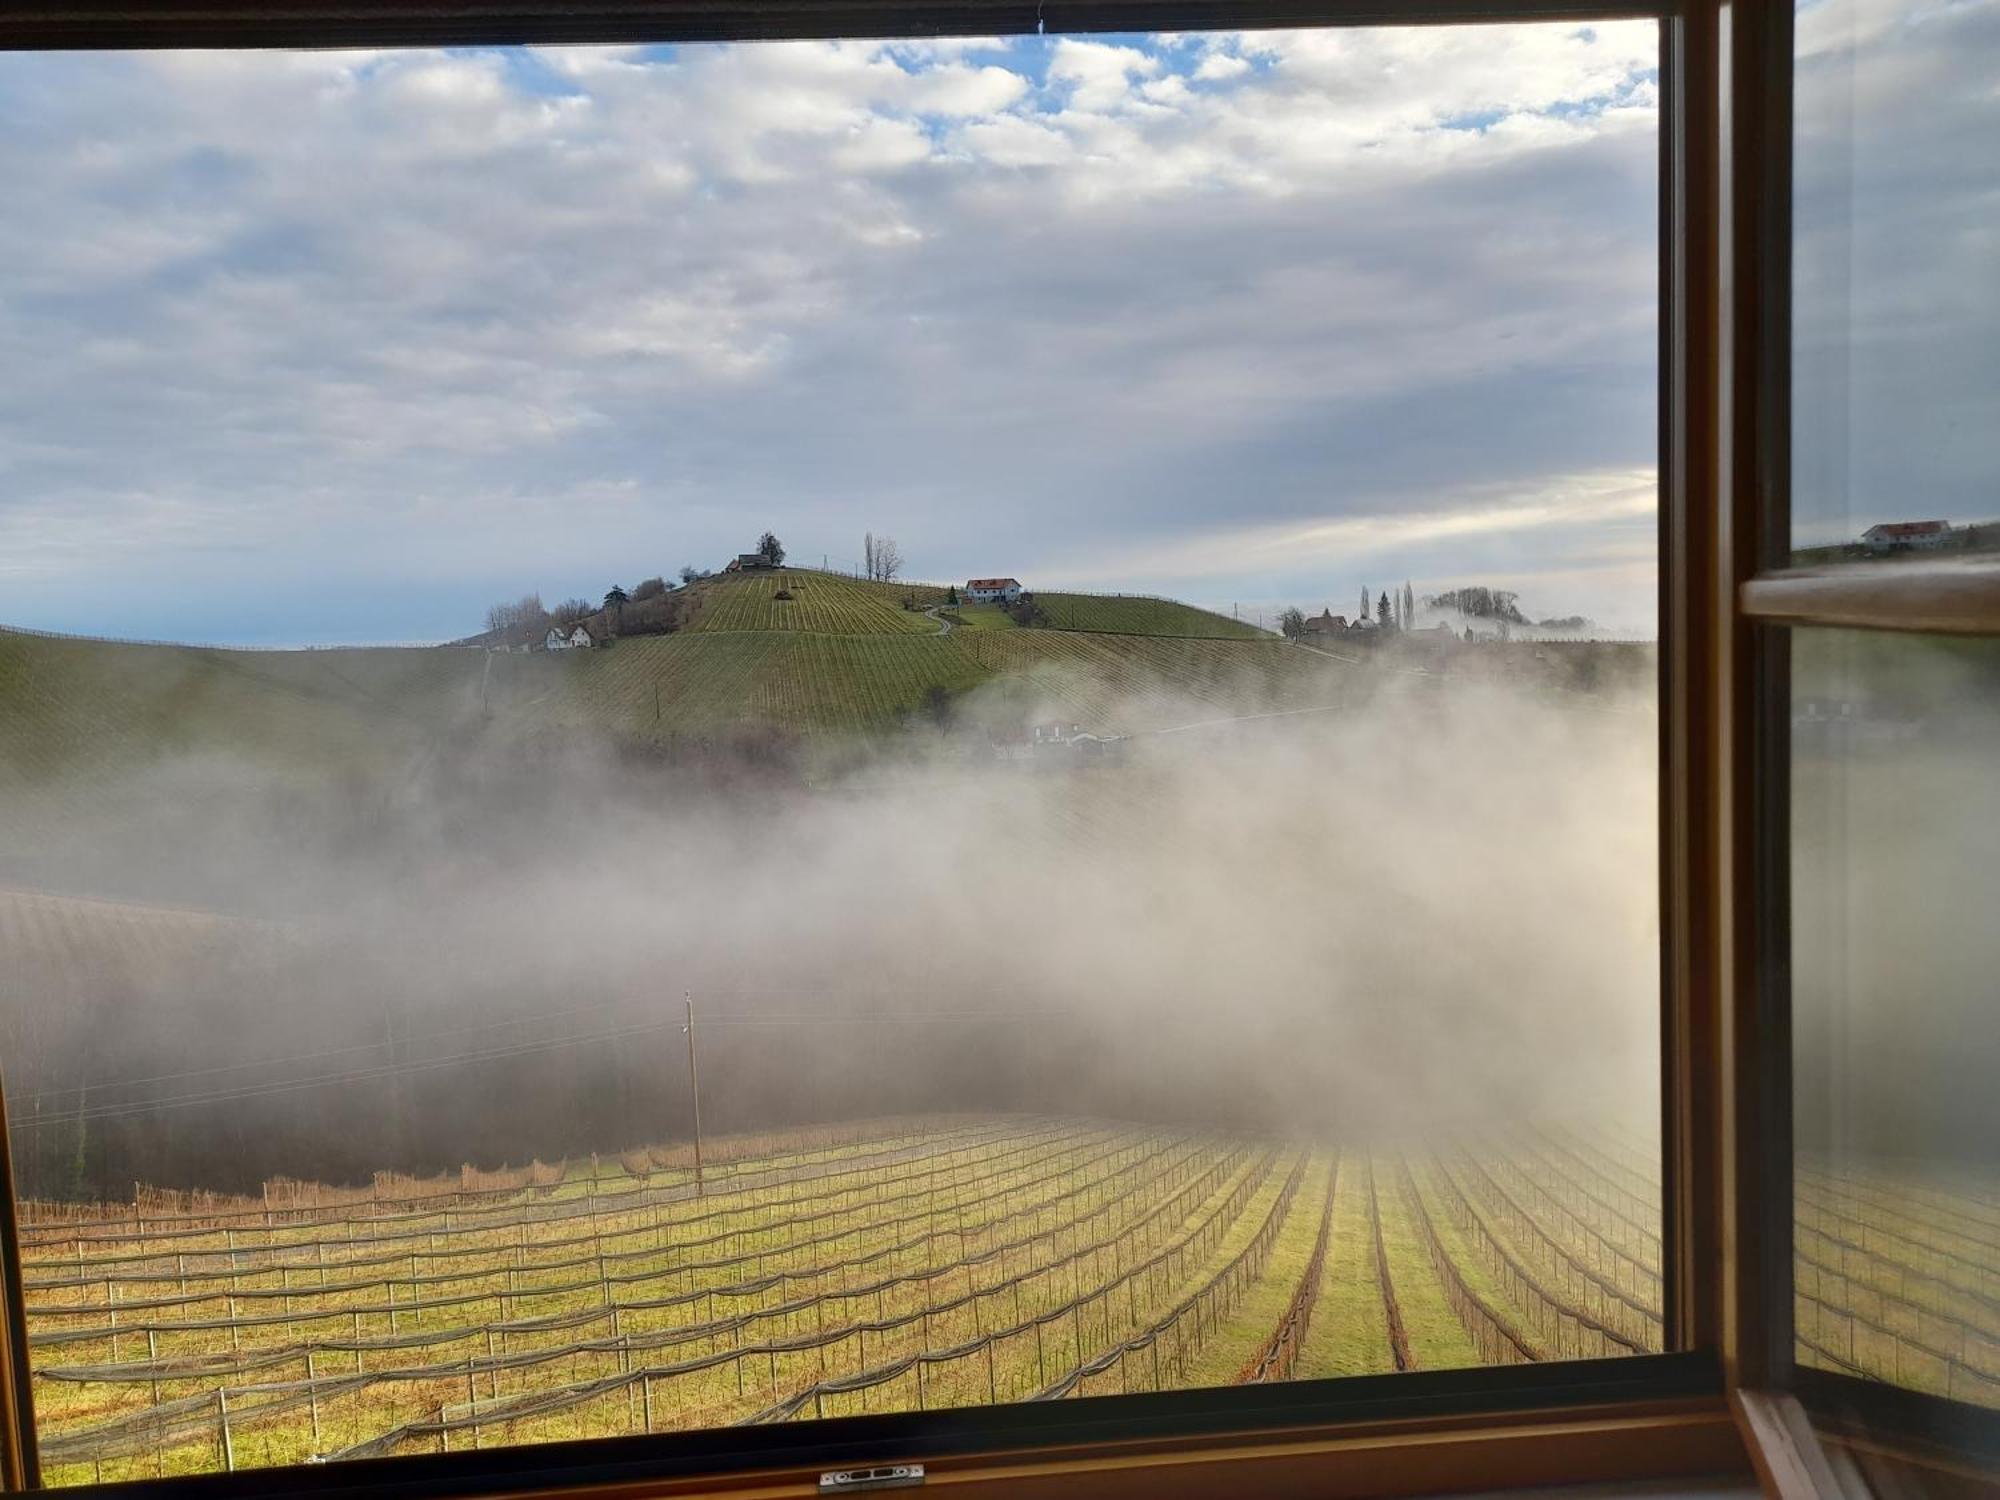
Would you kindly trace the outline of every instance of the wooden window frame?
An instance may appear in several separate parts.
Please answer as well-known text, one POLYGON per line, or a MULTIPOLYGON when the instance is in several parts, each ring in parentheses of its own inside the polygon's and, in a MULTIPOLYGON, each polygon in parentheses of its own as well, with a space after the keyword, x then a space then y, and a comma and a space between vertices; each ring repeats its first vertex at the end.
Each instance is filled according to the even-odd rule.
POLYGON ((1736 908, 1742 955, 1734 978, 1739 1006, 1755 1019, 1758 1051, 1740 1060, 1759 1115, 1739 1139, 1766 1194, 1762 1206, 1742 1203, 1750 1233, 1737 1249, 1744 1326, 1729 1395, 1765 1491, 1799 1500, 1910 1486, 1940 1494, 1989 1493, 2000 1486, 2000 1414, 1879 1382, 1802 1366, 1794 1358, 1793 1130, 1790 917, 1790 641, 1795 629, 1830 628, 1956 636, 2000 636, 2000 564, 1989 560, 1886 561, 1819 567, 1791 567, 1791 479, 1793 3, 1734 0, 1728 24, 1733 62, 1723 83, 1726 157, 1735 176, 1727 219, 1736 238, 1723 259, 1733 287, 1723 315, 1735 348, 1724 363, 1727 444, 1723 482, 1735 499, 1738 544, 1747 562, 1733 597, 1740 663, 1752 686, 1742 701, 1744 733, 1732 749, 1748 799, 1735 833, 1750 888, 1736 908))
MULTIPOLYGON (((935 1485, 970 1494, 1123 1496, 1221 1493, 1244 1496, 1397 1494, 1710 1472, 1751 1462, 1773 1491, 1823 1484, 1801 1439, 1790 1354, 1790 1114, 1782 843, 1784 632, 1771 624, 1826 610, 1826 585, 1784 572, 1790 39, 1785 0, 762 0, 0 0, 0 49, 472 44, 753 39, 1657 18, 1661 27, 1659 414, 1661 1001, 1666 1354, 1617 1360, 1294 1383, 1282 1386, 848 1419, 740 1433, 657 1435, 164 1481, 143 1490, 200 1496, 347 1491, 383 1494, 803 1495, 824 1463, 926 1459, 935 1485)), ((0 1148, 0 1481, 21 1489, 38 1483, 12 1183, 0 1148)))

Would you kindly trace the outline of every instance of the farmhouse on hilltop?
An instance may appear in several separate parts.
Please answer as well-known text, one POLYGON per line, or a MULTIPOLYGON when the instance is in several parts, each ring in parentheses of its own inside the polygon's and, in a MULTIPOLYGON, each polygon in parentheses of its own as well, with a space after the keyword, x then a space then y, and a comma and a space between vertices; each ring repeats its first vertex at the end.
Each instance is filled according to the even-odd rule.
POLYGON ((1906 550, 1935 550, 1946 546, 1953 540, 1953 529, 1949 522, 1941 520, 1884 523, 1872 526, 1862 534, 1861 541, 1871 552, 1884 552, 1906 550))
POLYGON ((963 592, 967 601, 977 603, 997 601, 1011 603, 1019 599, 1023 591, 1019 581, 1010 577, 1004 578, 972 579, 968 582, 963 592))
POLYGON ((577 623, 566 632, 561 626, 552 626, 546 634, 543 644, 545 650, 552 651, 592 647, 596 642, 584 624, 577 623))
POLYGON ((736 555, 725 567, 724 572, 737 572, 773 569, 777 565, 761 551, 736 555))

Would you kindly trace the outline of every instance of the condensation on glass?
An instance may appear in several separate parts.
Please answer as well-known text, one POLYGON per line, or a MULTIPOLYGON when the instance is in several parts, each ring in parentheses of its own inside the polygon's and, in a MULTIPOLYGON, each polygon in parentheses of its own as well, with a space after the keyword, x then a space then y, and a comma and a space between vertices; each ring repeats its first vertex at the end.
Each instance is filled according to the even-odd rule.
POLYGON ((2000 1170, 2000 936, 1993 903, 2000 875, 2000 642, 1811 629, 1794 631, 1792 722, 1793 1015, 1795 1032, 1797 1333, 1801 1363, 1989 1407, 2000 1405, 2000 1170))
POLYGON ((2000 69, 2000 8, 1986 0, 1817 0, 1796 8, 1794 154, 1792 545, 1796 562, 1815 564, 2000 554, 2000 492, 1995 485, 2000 369, 2000 275, 1996 275, 1992 206, 2000 189, 2000 100, 1991 83, 2000 69))

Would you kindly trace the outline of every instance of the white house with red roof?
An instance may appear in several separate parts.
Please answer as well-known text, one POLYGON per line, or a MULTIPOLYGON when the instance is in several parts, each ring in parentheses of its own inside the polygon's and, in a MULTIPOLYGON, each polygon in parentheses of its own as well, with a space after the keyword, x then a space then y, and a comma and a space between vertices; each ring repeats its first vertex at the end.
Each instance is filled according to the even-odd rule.
POLYGON ((977 603, 988 602, 1013 602, 1021 596, 1023 589, 1018 580, 1009 578, 970 579, 962 592, 966 600, 977 603))
POLYGON ((1862 534, 1861 541, 1869 550, 1876 552, 1908 550, 1935 550, 1950 545, 1955 532, 1949 522, 1940 519, 1876 524, 1862 534))

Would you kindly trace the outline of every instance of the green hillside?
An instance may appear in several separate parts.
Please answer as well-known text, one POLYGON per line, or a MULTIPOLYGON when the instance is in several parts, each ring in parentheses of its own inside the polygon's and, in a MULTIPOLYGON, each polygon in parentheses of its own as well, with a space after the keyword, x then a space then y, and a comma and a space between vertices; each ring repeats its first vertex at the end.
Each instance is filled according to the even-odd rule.
POLYGON ((895 724, 898 710, 916 711, 933 685, 959 693, 989 676, 939 633, 935 623, 918 614, 928 634, 831 635, 803 632, 706 630, 623 640, 608 650, 495 658, 493 701, 496 727, 503 731, 596 730, 644 742, 713 737, 734 729, 765 728, 811 736, 882 730, 895 724))
POLYGON ((214 762, 236 781, 325 783, 329 777, 389 773, 475 742, 536 744, 585 733, 660 746, 720 741, 748 732, 813 743, 892 736, 941 716, 1002 728, 1057 717, 1099 732, 1134 732, 1214 717, 1337 701, 1348 669, 1217 615, 1162 600, 1047 594, 1065 628, 953 626, 925 611, 946 597, 939 586, 872 583, 805 568, 705 579, 693 587, 683 629, 666 636, 627 636, 597 650, 513 655, 462 647, 255 652, 91 641, 0 631, 0 820, 19 834, 29 813, 45 827, 148 766, 214 762))
POLYGON ((864 635, 889 633, 938 634, 940 625, 920 611, 943 600, 945 591, 934 585, 871 582, 813 569, 787 568, 764 572, 721 575, 693 584, 686 630, 697 632, 773 631, 841 635, 864 635), (903 608, 906 599, 917 605, 915 609, 903 608))
POLYGON ((278 771, 375 762, 405 755, 475 706, 484 653, 440 648, 251 652, 49 638, 0 630, 0 786, 97 779, 170 756, 216 753, 278 771))
POLYGON ((1033 599, 1046 616, 1048 628, 1096 633, 1269 641, 1274 637, 1254 625, 1177 601, 1141 596, 1079 594, 1037 591, 1033 599))

